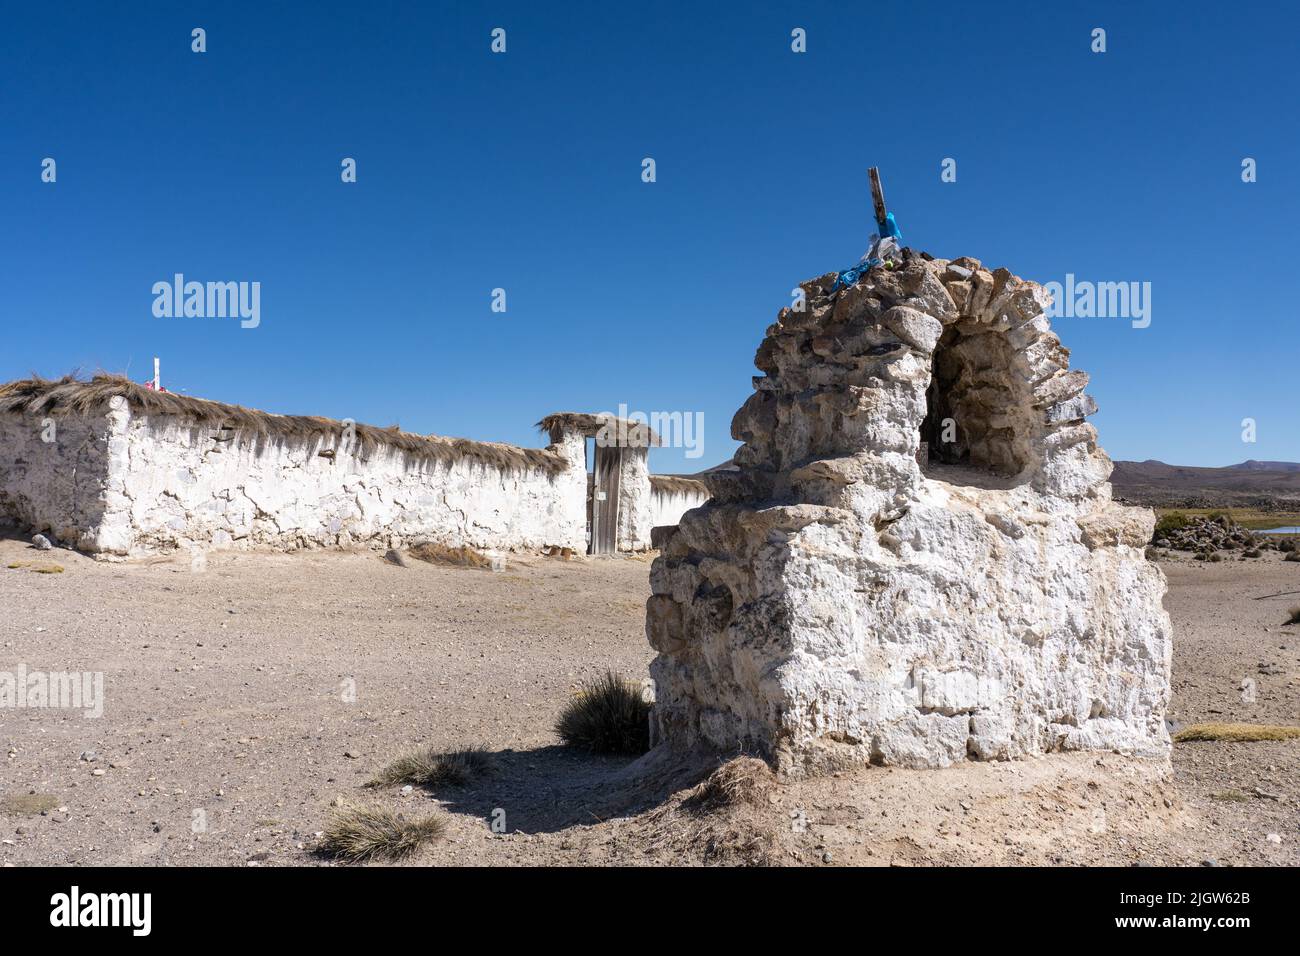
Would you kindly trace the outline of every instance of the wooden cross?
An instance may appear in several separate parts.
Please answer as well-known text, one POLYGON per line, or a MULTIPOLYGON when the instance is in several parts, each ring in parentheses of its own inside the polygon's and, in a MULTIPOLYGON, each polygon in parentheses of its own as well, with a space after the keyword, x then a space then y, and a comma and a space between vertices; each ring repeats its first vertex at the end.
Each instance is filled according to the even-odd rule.
POLYGON ((868 171, 870 179, 875 215, 877 224, 883 228, 887 213, 878 167, 870 167, 868 171))

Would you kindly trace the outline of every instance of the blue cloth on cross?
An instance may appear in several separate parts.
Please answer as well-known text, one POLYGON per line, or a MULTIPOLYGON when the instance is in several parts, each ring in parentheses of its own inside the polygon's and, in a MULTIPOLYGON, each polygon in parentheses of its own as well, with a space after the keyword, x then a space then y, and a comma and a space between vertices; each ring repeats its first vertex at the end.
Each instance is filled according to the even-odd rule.
POLYGON ((902 235, 892 213, 887 213, 884 222, 877 222, 878 232, 872 236, 871 246, 867 254, 852 267, 839 273, 836 282, 830 291, 832 294, 842 288, 855 285, 862 275, 872 267, 882 264, 882 260, 874 254, 882 240, 891 238, 901 245, 902 235))

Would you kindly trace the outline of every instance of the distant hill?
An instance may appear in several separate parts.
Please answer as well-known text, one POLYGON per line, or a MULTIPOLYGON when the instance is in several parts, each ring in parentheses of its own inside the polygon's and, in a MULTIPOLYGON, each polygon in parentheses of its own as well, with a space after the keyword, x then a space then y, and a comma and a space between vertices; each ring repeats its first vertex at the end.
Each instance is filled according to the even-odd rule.
POLYGON ((1229 469, 1264 471, 1293 472, 1300 471, 1300 463, 1294 462, 1248 460, 1235 465, 1225 466, 1229 469))
POLYGON ((1141 462, 1117 461, 1111 479, 1114 496, 1149 506, 1202 508, 1225 507, 1249 507, 1264 510, 1300 510, 1300 463, 1251 460, 1223 467, 1205 467, 1170 465, 1155 459, 1141 462))

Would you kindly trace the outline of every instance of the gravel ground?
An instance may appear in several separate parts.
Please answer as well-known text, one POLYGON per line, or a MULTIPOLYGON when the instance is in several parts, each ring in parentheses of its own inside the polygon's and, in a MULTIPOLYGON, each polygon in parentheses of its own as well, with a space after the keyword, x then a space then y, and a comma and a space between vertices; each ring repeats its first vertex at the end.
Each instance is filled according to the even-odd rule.
MULTIPOLYGON (((371 800, 406 813, 444 813, 447 835, 406 862, 410 865, 667 864, 775 862, 812 864, 1147 863, 1300 864, 1300 743, 1177 744, 1171 766, 1081 753, 928 772, 872 769, 775 787, 760 802, 707 815, 691 812, 682 799, 712 764, 588 757, 561 749, 551 728, 559 709, 582 680, 609 668, 641 680, 651 655, 642 632, 648 561, 520 558, 502 573, 438 567, 413 561, 403 569, 371 553, 215 554, 198 568, 182 557, 113 565, 61 550, 40 552, 11 537, 0 541, 0 670, 103 672, 103 716, 93 720, 67 709, 0 709, 0 864, 324 865, 313 849, 336 798, 371 800), (446 747, 481 743, 497 754, 495 772, 481 782, 440 792, 363 789, 362 784, 394 755, 419 745, 446 747), (35 573, 53 563, 62 573, 35 573)), ((1175 629, 1174 719, 1179 725, 1210 720, 1299 724, 1300 628, 1280 626, 1287 608, 1300 603, 1300 565, 1267 558, 1248 562, 1166 564, 1175 629)))

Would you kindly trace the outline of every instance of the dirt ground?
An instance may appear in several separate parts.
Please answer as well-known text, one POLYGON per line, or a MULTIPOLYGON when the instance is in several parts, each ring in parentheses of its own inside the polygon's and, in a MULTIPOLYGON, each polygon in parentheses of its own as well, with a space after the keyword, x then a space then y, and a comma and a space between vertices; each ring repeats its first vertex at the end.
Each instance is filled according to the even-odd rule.
MULTIPOLYGON (((502 573, 385 562, 377 553, 215 554, 196 567, 187 556, 113 565, 62 550, 40 553, 13 537, 0 540, 0 671, 90 671, 104 674, 104 710, 97 720, 67 709, 0 709, 0 864, 325 865, 313 849, 336 798, 373 800, 404 812, 445 812, 448 834, 410 859, 409 865, 468 865, 775 863, 821 865, 1300 864, 1300 742, 1176 744, 1171 767, 1094 752, 921 772, 875 768, 769 787, 752 801, 706 813, 684 797, 715 764, 586 757, 559 747, 552 721, 580 681, 609 667, 641 680, 652 655, 642 631, 648 560, 522 558, 502 573), (418 745, 484 744, 497 754, 497 770, 482 782, 442 791, 364 790, 362 784, 392 757, 418 745)), ((1300 603, 1300 565, 1267 558, 1255 562, 1165 563, 1175 635, 1174 725, 1213 720, 1300 724, 1300 627, 1281 627, 1287 608, 1300 603)))

